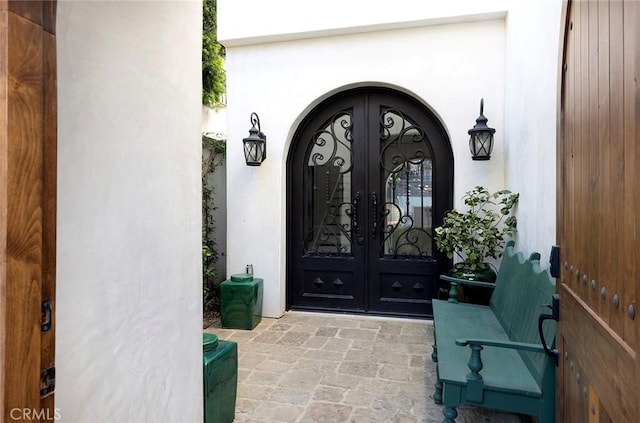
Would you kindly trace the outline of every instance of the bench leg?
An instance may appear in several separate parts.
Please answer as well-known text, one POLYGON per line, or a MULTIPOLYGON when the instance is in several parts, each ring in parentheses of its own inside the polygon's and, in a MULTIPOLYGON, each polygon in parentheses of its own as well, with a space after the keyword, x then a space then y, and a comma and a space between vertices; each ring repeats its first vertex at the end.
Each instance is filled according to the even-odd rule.
POLYGON ((555 421, 555 408, 553 404, 549 407, 545 408, 545 409, 538 417, 538 423, 554 423, 555 421))
POLYGON ((436 329, 434 325, 433 332, 433 338, 434 340, 433 344, 433 348, 431 356, 433 362, 437 362, 437 347, 435 339, 436 333, 436 329))
POLYGON ((435 385, 435 390, 433 398, 435 404, 442 404, 442 390, 443 388, 442 383, 439 379, 435 385))
POLYGON ((443 411, 443 414, 445 417, 442 423, 455 423, 455 419, 458 415, 458 413, 455 407, 452 407, 446 406, 443 411))

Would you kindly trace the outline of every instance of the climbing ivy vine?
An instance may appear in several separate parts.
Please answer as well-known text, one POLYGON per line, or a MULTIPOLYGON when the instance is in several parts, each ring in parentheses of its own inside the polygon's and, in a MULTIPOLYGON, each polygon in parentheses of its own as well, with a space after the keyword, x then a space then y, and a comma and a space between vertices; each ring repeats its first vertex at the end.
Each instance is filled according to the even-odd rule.
POLYGON ((217 8, 216 0, 203 0, 203 22, 202 45, 202 101, 203 105, 213 107, 221 104, 225 90, 226 78, 224 67, 225 49, 217 40, 217 26, 216 22, 217 8))
POLYGON ((208 178, 224 161, 226 149, 226 140, 203 135, 202 140, 203 161, 202 166, 202 251, 203 273, 203 307, 205 312, 210 311, 219 312, 219 284, 216 263, 219 258, 219 254, 216 248, 216 244, 214 240, 215 224, 213 213, 216 207, 213 200, 214 192, 214 187, 208 183, 208 178))

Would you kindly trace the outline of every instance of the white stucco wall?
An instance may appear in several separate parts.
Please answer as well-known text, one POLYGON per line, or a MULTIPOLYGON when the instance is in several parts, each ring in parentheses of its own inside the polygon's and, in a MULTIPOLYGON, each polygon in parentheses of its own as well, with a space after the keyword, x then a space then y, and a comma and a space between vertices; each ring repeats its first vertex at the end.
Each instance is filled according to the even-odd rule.
MULTIPOLYGON (((370 13, 370 22, 386 30, 374 32, 360 18, 356 19, 362 27, 346 30, 297 34, 303 39, 291 41, 293 29, 283 25, 281 39, 271 33, 257 41, 254 34, 229 34, 225 29, 234 15, 225 15, 225 11, 239 6, 225 0, 219 2, 219 40, 232 46, 227 49, 228 146, 227 150, 228 216, 227 268, 229 273, 243 272, 246 264, 253 263, 256 276, 263 278, 265 291, 263 315, 280 316, 285 309, 286 257, 286 159, 292 136, 301 119, 321 100, 345 88, 367 85, 383 85, 407 92, 422 101, 440 117, 451 139, 455 160, 455 176, 454 197, 457 201, 463 192, 481 183, 493 190, 504 187, 504 137, 503 124, 505 30, 504 11, 495 5, 501 2, 487 2, 487 7, 468 16, 458 15, 432 20, 426 15, 409 25, 380 22, 381 12, 370 13), (494 153, 490 162, 474 162, 470 159, 467 130, 475 124, 481 96, 485 98, 485 112, 490 125, 497 129, 494 153), (267 159, 259 168, 247 167, 244 163, 241 139, 248 135, 249 115, 257 111, 267 138, 267 159), (478 62, 480 52, 485 60, 478 62)), ((290 25, 305 17, 306 12, 297 7, 298 14, 287 20, 290 25)), ((405 10, 404 19, 421 17, 405 10)), ((255 2, 244 1, 245 12, 255 2)), ((243 26, 250 29, 251 23, 243 22, 243 26)))
POLYGON ((209 133, 223 139, 226 138, 227 118, 227 109, 223 106, 217 108, 213 108, 202 106, 202 133, 209 133))
POLYGON ((200 171, 201 151, 201 4, 197 2, 97 2, 59 1, 57 16, 58 68, 58 212, 56 332, 56 405, 63 422, 116 422, 121 423, 202 422, 202 343, 200 171))
POLYGON ((519 220, 517 242, 518 249, 527 253, 539 251, 545 263, 549 256, 551 246, 556 244, 556 126, 560 44, 562 27, 561 16, 562 2, 558 0, 539 0, 541 1, 512 2, 507 19, 507 40, 505 94, 505 137, 508 141, 506 145, 506 186, 521 194, 517 214, 519 220))
POLYGON ((448 1, 396 0, 392 2, 385 0, 324 0, 320 2, 305 2, 297 0, 272 0, 268 2, 257 0, 219 0, 217 4, 218 18, 218 37, 227 47, 256 44, 277 41, 302 39, 323 36, 382 31, 383 30, 434 25, 446 23, 494 19, 503 17, 510 0, 458 0, 448 1))

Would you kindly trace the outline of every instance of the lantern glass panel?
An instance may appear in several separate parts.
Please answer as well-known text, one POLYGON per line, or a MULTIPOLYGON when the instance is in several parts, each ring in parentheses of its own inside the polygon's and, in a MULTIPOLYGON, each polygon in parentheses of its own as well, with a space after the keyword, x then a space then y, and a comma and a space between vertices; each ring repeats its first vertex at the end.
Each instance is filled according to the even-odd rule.
POLYGON ((473 133, 470 138, 470 149, 474 160, 488 160, 492 152, 493 146, 493 134, 488 131, 482 131, 473 133))
POLYGON ((265 142, 261 140, 253 140, 249 141, 244 141, 244 147, 245 157, 247 165, 252 166, 256 166, 260 165, 264 158, 264 152, 265 142))

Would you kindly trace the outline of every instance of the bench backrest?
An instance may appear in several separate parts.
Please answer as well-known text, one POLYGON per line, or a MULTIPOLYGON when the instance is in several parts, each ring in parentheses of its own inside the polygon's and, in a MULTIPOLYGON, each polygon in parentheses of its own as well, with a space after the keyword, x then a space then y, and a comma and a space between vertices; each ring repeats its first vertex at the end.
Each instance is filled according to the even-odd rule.
MULTIPOLYGON (((555 291, 555 281, 551 276, 548 269, 540 267, 540 253, 532 253, 529 259, 525 260, 523 254, 519 252, 515 252, 514 243, 510 241, 507 245, 498 274, 495 288, 490 301, 491 308, 512 341, 540 344, 538 329, 538 316, 542 313, 550 313, 548 309, 542 306, 551 302, 551 298, 555 291)), ((549 359, 545 354, 529 352, 519 352, 538 383, 542 383, 545 370, 548 365, 549 359)), ((549 322, 544 325, 545 338, 549 344, 554 341, 556 328, 554 323, 549 322)))

